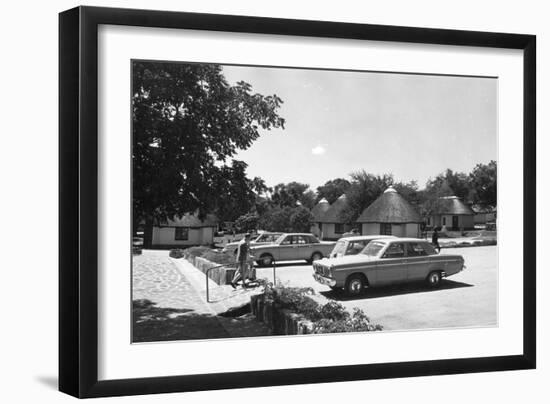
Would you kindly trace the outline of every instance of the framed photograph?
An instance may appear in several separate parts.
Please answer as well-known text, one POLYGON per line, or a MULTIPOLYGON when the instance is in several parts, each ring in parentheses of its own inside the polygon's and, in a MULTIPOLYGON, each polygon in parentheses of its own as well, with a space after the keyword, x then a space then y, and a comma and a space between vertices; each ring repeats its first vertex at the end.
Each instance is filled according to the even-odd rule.
POLYGON ((528 369, 536 366, 535 62, 536 37, 527 35, 158 11, 80 7, 59 14, 60 259, 59 390, 79 398, 528 369))

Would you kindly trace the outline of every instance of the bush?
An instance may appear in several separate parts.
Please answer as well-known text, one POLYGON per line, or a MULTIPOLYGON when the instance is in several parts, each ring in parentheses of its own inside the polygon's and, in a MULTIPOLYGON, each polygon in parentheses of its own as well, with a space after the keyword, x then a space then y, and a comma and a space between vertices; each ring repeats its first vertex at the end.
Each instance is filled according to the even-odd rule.
POLYGON ((349 313, 342 304, 332 301, 322 305, 309 296, 314 294, 313 289, 309 288, 286 287, 281 285, 275 286, 271 284, 265 284, 264 299, 273 302, 274 307, 291 311, 299 315, 313 323, 313 333, 328 333, 349 332, 372 331, 382 330, 382 326, 377 324, 371 324, 369 319, 361 309, 354 308, 353 315, 349 313))
POLYGON ((204 246, 197 246, 193 247, 190 247, 184 250, 185 257, 188 258, 189 256, 196 257, 201 257, 204 252, 211 251, 211 248, 204 246))
POLYGON ((212 262, 220 264, 226 264, 228 265, 235 264, 235 257, 231 255, 228 254, 215 251, 206 251, 200 256, 212 262))
POLYGON ((231 264, 235 264, 235 260, 234 256, 214 250, 209 247, 203 246, 198 246, 194 247, 191 247, 184 250, 173 250, 169 253, 172 258, 172 253, 177 251, 176 255, 183 254, 180 256, 176 256, 173 258, 178 258, 185 257, 187 260, 191 257, 198 257, 206 259, 214 263, 227 265, 231 264))
POLYGON ((172 258, 177 258, 175 259, 183 258, 185 254, 184 255, 184 250, 180 249, 172 249, 171 251, 170 249, 169 256, 172 258))

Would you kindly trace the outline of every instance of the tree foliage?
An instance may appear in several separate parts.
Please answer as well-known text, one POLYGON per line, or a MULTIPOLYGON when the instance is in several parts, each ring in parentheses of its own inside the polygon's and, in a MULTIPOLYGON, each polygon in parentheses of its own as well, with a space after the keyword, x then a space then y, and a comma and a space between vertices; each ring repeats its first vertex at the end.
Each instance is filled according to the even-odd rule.
POLYGON ((477 164, 469 176, 472 192, 472 199, 474 203, 485 205, 496 206, 497 204, 497 162, 492 160, 487 164, 477 164))
POLYGON ((258 229, 258 225, 260 217, 257 213, 251 212, 243 215, 238 218, 235 222, 235 227, 237 231, 241 233, 244 232, 250 232, 258 229))
MULTIPOLYGON (((283 101, 275 95, 266 96, 252 92, 252 86, 242 81, 233 86, 229 85, 223 75, 221 66, 210 64, 184 64, 153 62, 133 62, 132 82, 133 178, 133 207, 135 220, 150 218, 160 221, 189 212, 198 211, 202 215, 220 207, 212 196, 212 188, 221 189, 235 196, 225 175, 238 179, 237 189, 252 185, 244 179, 244 163, 235 163, 228 167, 224 163, 240 149, 247 149, 260 135, 261 130, 284 127, 284 120, 276 113, 283 101)), ((221 205, 227 203, 227 199, 218 199, 221 205)), ((250 195, 246 190, 245 199, 250 195)))
POLYGON ((302 206, 298 206, 292 207, 288 206, 284 207, 274 206, 265 213, 259 220, 259 227, 267 231, 284 232, 309 232, 313 221, 313 216, 310 211, 310 210, 302 206))
POLYGON ((327 181, 324 185, 317 187, 317 197, 316 202, 318 202, 324 198, 331 204, 335 202, 342 194, 345 194, 350 186, 350 182, 348 180, 341 178, 337 178, 332 180, 327 181))
POLYGON ((271 200, 274 205, 281 207, 292 207, 300 205, 310 209, 315 205, 315 194, 309 189, 309 185, 297 182, 291 182, 286 184, 282 183, 278 184, 272 189, 271 200))
POLYGON ((341 219, 348 223, 353 223, 365 209, 381 195, 394 181, 392 175, 386 174, 381 176, 368 173, 363 170, 350 173, 351 182, 346 193, 347 201, 347 206, 341 211, 341 219))

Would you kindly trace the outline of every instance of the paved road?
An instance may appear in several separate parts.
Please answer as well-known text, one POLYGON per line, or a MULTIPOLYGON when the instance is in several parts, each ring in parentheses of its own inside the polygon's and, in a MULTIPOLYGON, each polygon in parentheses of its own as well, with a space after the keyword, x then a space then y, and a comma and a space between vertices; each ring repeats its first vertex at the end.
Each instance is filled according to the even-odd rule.
MULTIPOLYGON (((466 270, 443 281, 440 288, 435 290, 430 289, 421 284, 412 284, 368 290, 362 297, 350 299, 341 294, 333 292, 327 287, 316 283, 312 277, 312 267, 304 263, 295 263, 281 264, 276 270, 278 280, 290 286, 312 286, 323 299, 333 299, 340 302, 348 308, 358 307, 364 310, 372 322, 380 324, 387 330, 404 330, 452 327, 497 326, 497 296, 498 287, 497 246, 482 247, 456 248, 441 253, 463 254, 467 266, 466 270)), ((266 277, 272 279, 272 269, 258 268, 257 273, 258 277, 266 277)))

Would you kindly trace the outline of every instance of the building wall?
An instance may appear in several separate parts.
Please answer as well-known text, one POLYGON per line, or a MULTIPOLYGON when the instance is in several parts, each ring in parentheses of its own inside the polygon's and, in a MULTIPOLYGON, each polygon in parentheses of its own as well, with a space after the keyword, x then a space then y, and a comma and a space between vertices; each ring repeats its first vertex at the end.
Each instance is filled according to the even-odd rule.
MULTIPOLYGON (((431 218, 431 226, 437 226, 441 227, 446 226, 447 229, 451 229, 453 224, 452 219, 454 215, 433 215, 431 218), (442 223, 444 222, 443 218, 445 218, 445 224, 442 223)), ((474 227, 474 215, 458 215, 458 229, 469 229, 474 227)))
POLYGON ((405 234, 406 232, 406 237, 412 237, 416 238, 420 237, 421 233, 420 224, 416 223, 407 223, 406 225, 406 229, 405 234))
MULTIPOLYGON (((399 237, 419 237, 420 233, 420 225, 416 223, 409 223, 405 224, 392 224, 392 235, 399 237)), ((362 223, 362 235, 376 235, 380 234, 380 223, 362 223)))
POLYGON ((321 230, 322 226, 323 225, 319 226, 319 223, 314 223, 310 228, 310 232, 317 237, 321 238, 321 230))
POLYGON ((213 242, 213 237, 214 229, 210 227, 196 228, 189 228, 187 240, 175 240, 175 227, 153 227, 152 242, 152 246, 180 246, 210 244, 213 242))
POLYGON ((488 213, 480 213, 475 215, 474 218, 474 223, 477 224, 484 224, 490 222, 496 222, 496 213, 492 212, 488 213))
POLYGON ((322 239, 336 239, 340 238, 343 234, 335 233, 335 224, 333 223, 322 223, 322 239))
POLYGON ((363 223, 362 226, 362 234, 365 235, 376 235, 380 234, 380 227, 379 223, 363 223))

